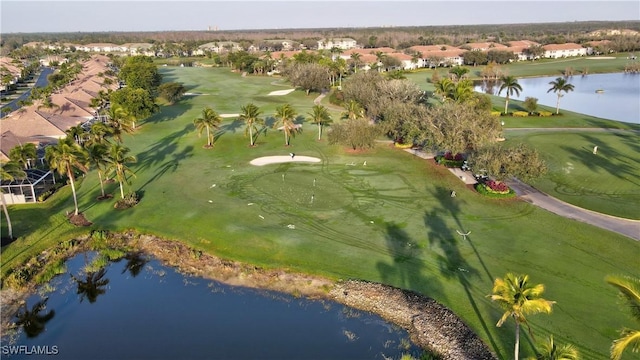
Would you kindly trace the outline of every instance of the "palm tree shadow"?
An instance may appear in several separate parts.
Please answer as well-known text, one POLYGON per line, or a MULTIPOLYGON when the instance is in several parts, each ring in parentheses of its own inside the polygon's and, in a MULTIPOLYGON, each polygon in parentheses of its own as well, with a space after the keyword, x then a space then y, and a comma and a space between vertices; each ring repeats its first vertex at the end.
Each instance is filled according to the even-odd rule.
POLYGON ((83 278, 77 277, 71 274, 72 279, 77 283, 77 294, 80 295, 80 302, 83 302, 85 298, 91 303, 95 303, 98 297, 106 293, 106 287, 109 283, 109 279, 104 278, 106 274, 106 269, 104 267, 97 271, 88 271, 85 273, 83 278))
POLYGON ((265 116, 264 123, 266 128, 273 128, 273 127, 276 122, 276 120, 274 116, 267 116, 266 118, 265 116))
POLYGON ((240 128, 241 128, 244 123, 243 121, 237 118, 222 127, 221 126, 221 130, 225 132, 229 132, 234 133, 240 128))

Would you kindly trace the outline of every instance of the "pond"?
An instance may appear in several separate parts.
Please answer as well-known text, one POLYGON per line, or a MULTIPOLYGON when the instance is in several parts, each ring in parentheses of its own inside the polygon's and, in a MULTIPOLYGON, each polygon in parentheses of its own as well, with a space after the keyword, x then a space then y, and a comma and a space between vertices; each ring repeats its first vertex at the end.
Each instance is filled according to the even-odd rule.
MULTIPOLYGON (((567 78, 568 83, 574 85, 574 90, 567 93, 563 92, 560 101, 560 109, 611 120, 640 124, 640 74, 624 73, 613 73, 609 74, 592 74, 584 76, 576 75, 567 78)), ((527 97, 533 97, 538 99, 538 104, 552 107, 555 109, 557 101, 557 94, 552 91, 547 92, 551 87, 550 82, 555 80, 557 76, 551 77, 523 78, 517 80, 522 88, 519 96, 511 96, 512 99, 523 100, 527 97)), ((479 82, 475 87, 475 91, 498 95, 499 85, 479 82)), ((506 89, 499 95, 504 97, 506 89)))
POLYGON ((409 353, 416 357, 422 352, 410 342, 407 333, 375 315, 349 308, 335 302, 305 299, 275 292, 228 286, 212 280, 186 276, 152 258, 132 256, 99 268, 87 269, 86 264, 92 261, 93 253, 84 253, 67 261, 67 273, 58 276, 44 287, 53 290, 31 296, 22 311, 22 327, 10 340, 2 339, 2 358, 18 359, 33 358, 33 354, 55 355, 56 359, 335 359, 399 359, 402 354, 409 353))

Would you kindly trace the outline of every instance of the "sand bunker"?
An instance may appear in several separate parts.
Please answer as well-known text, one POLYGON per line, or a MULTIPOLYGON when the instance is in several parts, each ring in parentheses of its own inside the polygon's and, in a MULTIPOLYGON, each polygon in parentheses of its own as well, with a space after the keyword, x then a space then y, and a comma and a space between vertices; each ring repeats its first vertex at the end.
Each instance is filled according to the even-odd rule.
POLYGON ((288 90, 283 90, 273 91, 268 94, 270 96, 277 96, 286 95, 296 90, 294 89, 286 89, 288 90))
POLYGON ((250 161, 250 164, 257 166, 290 162, 298 162, 317 163, 321 162, 321 159, 313 157, 305 156, 297 156, 293 157, 286 155, 288 156, 270 156, 257 158, 250 161))
POLYGON ((225 118, 238 117, 241 115, 239 114, 220 114, 220 117, 225 118))
POLYGON ((608 59, 606 60, 612 59, 616 59, 616 57, 609 57, 605 56, 603 57, 587 57, 587 59, 593 60, 597 60, 608 59))

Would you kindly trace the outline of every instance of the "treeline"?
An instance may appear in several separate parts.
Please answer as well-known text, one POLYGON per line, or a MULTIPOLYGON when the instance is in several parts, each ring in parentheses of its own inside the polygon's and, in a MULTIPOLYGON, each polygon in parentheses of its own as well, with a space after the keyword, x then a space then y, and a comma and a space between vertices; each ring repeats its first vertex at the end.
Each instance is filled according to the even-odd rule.
MULTIPOLYGON (((470 42, 493 40, 502 43, 515 40, 528 39, 542 44, 572 42, 578 43, 596 39, 589 34, 599 30, 608 29, 640 31, 640 21, 585 21, 579 22, 485 25, 416 26, 409 27, 295 29, 212 31, 124 32, 24 33, 3 34, 0 44, 4 54, 29 42, 68 42, 76 44, 101 43, 110 43, 119 44, 140 42, 151 43, 194 41, 200 43, 215 41, 231 41, 253 43, 267 39, 288 39, 301 43, 335 37, 351 37, 366 47, 381 47, 386 46, 400 49, 416 45, 447 44, 457 46, 470 42)), ((617 36, 602 35, 601 39, 611 39, 617 36)))

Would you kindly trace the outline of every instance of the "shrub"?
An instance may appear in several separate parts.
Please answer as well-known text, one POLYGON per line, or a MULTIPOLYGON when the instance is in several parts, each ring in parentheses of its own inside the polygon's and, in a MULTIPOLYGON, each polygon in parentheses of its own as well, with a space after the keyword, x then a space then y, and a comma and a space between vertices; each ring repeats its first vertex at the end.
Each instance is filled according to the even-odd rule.
POLYGON ((405 149, 411 148, 414 145, 410 144, 405 144, 396 142, 394 145, 396 148, 405 149))
POLYGON ((548 111, 540 111, 538 114, 538 116, 543 117, 548 117, 553 115, 553 113, 548 111))
POLYGON ((501 116, 501 112, 499 111, 491 111, 491 115, 494 116, 498 117, 501 116))
POLYGON ((341 106, 343 106, 344 102, 344 94, 343 92, 338 90, 333 90, 329 96, 329 102, 334 105, 341 106))
POLYGON ((526 117, 530 114, 528 112, 522 111, 515 111, 514 113, 513 111, 513 116, 516 117, 526 117))
POLYGON ((130 208, 134 206, 139 202, 139 198, 137 194, 138 193, 133 192, 125 195, 124 199, 120 199, 114 204, 114 208, 119 209, 125 209, 130 208))
POLYGON ((460 153, 455 154, 454 156, 451 152, 447 152, 442 155, 439 155, 435 157, 436 162, 439 164, 449 168, 457 168, 462 166, 465 159, 464 155, 460 153))
POLYGON ((481 183, 476 184, 475 188, 479 193, 489 197, 496 198, 508 198, 515 197, 516 195, 515 191, 502 182, 496 182, 492 180, 488 180, 487 182, 481 183))

